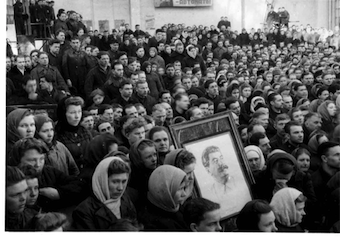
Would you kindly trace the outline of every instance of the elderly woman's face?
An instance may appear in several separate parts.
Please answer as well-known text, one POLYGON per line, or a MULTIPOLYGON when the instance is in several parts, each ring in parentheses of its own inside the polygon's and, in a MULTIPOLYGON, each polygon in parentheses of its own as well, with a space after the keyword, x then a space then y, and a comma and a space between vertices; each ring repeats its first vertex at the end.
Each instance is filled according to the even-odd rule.
POLYGON ((66 116, 67 122, 72 126, 77 126, 80 122, 82 115, 82 109, 80 105, 70 105, 67 107, 66 116))

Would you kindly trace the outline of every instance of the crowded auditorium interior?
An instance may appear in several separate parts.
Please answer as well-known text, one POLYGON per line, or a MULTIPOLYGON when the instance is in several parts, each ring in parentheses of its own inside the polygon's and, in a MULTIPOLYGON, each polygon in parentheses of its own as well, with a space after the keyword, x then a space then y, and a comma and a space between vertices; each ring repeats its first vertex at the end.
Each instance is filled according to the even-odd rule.
POLYGON ((6 0, 6 136, 4 148, 5 200, 3 220, 6 232, 58 231, 71 232, 221 232, 340 233, 340 0, 67 0, 6 0))

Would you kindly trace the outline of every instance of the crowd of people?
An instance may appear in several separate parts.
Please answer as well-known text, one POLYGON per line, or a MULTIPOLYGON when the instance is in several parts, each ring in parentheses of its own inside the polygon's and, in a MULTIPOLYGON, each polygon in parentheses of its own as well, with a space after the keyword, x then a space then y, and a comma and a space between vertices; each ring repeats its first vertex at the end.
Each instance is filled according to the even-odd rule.
MULTIPOLYGON (((28 55, 14 55, 8 50, 6 61, 7 126, 6 147, 6 208, 5 223, 7 231, 165 231, 314 232, 339 232, 340 162, 340 65, 339 28, 328 36, 309 32, 310 26, 269 28, 237 32, 225 16, 215 26, 186 26, 182 24, 167 24, 156 30, 155 36, 151 36, 136 24, 134 32, 128 23, 118 29, 101 33, 87 29, 76 12, 59 9, 54 24, 54 36, 44 50, 34 50, 28 55), (219 222, 222 216, 219 203, 194 195, 196 158, 191 152, 183 148, 175 150, 169 131, 169 125, 208 117, 223 111, 229 112, 235 121, 249 166, 255 181, 251 186, 253 200, 246 204, 235 218, 235 228, 227 229, 219 222), (53 115, 38 106, 53 104, 57 106, 53 115), (14 105, 35 105, 34 110, 14 105)), ((217 161, 208 152, 204 165, 208 168, 217 161)), ((216 174, 225 168, 216 168, 216 174)))

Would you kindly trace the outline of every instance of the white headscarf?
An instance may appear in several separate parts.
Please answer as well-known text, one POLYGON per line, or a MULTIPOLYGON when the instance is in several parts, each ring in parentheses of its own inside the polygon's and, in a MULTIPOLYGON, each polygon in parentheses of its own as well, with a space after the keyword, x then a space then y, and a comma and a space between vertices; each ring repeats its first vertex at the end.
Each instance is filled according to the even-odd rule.
POLYGON ((283 188, 275 193, 271 201, 270 205, 272 208, 276 218, 278 222, 287 227, 293 227, 298 225, 297 220, 297 212, 295 202, 295 200, 303 193, 294 188, 286 187, 287 188, 283 188))
POLYGON ((113 199, 110 197, 110 193, 108 183, 108 169, 111 162, 118 161, 122 162, 127 165, 129 165, 123 161, 123 160, 118 157, 108 157, 104 159, 97 165, 97 166, 93 175, 92 180, 92 187, 94 195, 112 211, 115 216, 119 219, 121 218, 120 210, 121 198, 125 191, 125 189, 123 190, 121 195, 117 199, 113 199))
POLYGON ((256 152, 258 154, 260 161, 260 163, 259 170, 263 170, 263 169, 265 165, 265 161, 264 156, 261 149, 257 146, 253 145, 250 145, 244 148, 244 149, 248 159, 248 155, 247 154, 252 151, 256 152))

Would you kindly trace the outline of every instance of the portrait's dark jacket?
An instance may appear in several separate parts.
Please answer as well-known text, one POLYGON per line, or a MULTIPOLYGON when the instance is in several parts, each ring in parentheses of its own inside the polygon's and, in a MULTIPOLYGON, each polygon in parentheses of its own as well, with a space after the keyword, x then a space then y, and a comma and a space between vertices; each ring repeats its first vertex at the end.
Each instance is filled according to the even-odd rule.
POLYGON ((147 231, 170 232, 168 231, 178 232, 185 231, 189 231, 184 221, 182 214, 178 211, 174 213, 165 211, 157 207, 148 201, 147 202, 146 208, 142 211, 138 217, 138 219, 144 226, 144 230, 147 231))
MULTIPOLYGON (((73 229, 81 231, 108 231, 114 224, 118 219, 106 205, 99 200, 94 196, 90 196, 85 200, 77 206, 72 215, 73 219, 73 229)), ((121 198, 121 207, 120 205, 121 218, 136 220, 136 210, 127 193, 125 192, 121 198)))

